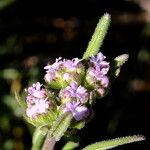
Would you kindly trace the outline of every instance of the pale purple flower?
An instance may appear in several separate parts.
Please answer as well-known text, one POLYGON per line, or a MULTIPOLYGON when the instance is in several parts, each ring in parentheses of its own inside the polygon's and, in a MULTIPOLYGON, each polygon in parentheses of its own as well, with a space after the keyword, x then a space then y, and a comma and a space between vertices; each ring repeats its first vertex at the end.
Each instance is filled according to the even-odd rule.
POLYGON ((73 79, 73 75, 69 73, 64 73, 63 76, 63 80, 68 82, 72 80, 73 79))
POLYGON ((32 118, 34 119, 37 115, 45 113, 48 113, 46 112, 50 109, 51 105, 51 101, 48 98, 46 94, 46 91, 39 82, 38 82, 34 84, 30 87, 24 90, 28 93, 28 94, 26 98, 27 106, 26 112, 27 116, 32 118))
POLYGON ((46 97, 46 93, 45 89, 41 87, 43 85, 38 82, 32 85, 32 86, 27 89, 24 90, 29 93, 27 94, 30 96, 32 96, 36 98, 45 98, 46 97))
POLYGON ((107 88, 109 84, 109 80, 108 77, 101 72, 100 69, 95 69, 91 67, 91 69, 90 67, 87 71, 87 75, 86 78, 90 84, 92 84, 96 86, 99 81, 100 83, 100 85, 106 88, 107 88))
POLYGON ((80 103, 74 101, 72 102, 68 102, 65 104, 66 106, 64 110, 64 112, 71 112, 76 121, 79 121, 85 119, 89 114, 89 109, 86 107, 81 105, 80 103))
POLYGON ((106 89, 99 87, 101 88, 99 88, 96 90, 99 96, 102 97, 103 97, 106 92, 106 89))
POLYGON ((90 66, 87 71, 86 78, 86 82, 95 89, 100 89, 98 90, 101 91, 103 90, 100 90, 101 89, 107 88, 109 84, 109 80, 107 74, 109 70, 110 66, 109 67, 109 62, 105 61, 105 57, 106 58, 101 52, 96 55, 97 56, 92 56, 90 59, 90 66))
POLYGON ((84 66, 82 64, 80 59, 76 58, 75 58, 71 60, 67 59, 63 59, 63 61, 61 57, 55 60, 57 61, 51 65, 48 65, 43 68, 46 69, 46 73, 45 78, 46 82, 51 83, 52 81, 61 80, 61 82, 63 78, 64 82, 73 82, 71 81, 76 79, 79 80, 80 78, 80 73, 84 71, 84 66))
POLYGON ((57 78, 57 71, 60 70, 61 66, 62 68, 63 61, 61 59, 63 58, 59 57, 60 58, 56 59, 55 63, 51 64, 53 65, 48 65, 43 68, 47 70, 46 71, 45 79, 47 82, 51 82, 53 80, 57 78))
POLYGON ((100 52, 95 56, 93 56, 90 58, 90 62, 94 63, 95 64, 99 64, 107 57, 105 56, 100 52))
POLYGON ((93 68, 97 70, 101 70, 100 71, 102 75, 106 75, 108 73, 110 66, 109 67, 109 62, 103 60, 106 58, 101 52, 99 53, 95 56, 93 56, 90 58, 90 62, 93 68))
POLYGON ((26 112, 27 116, 33 119, 37 117, 38 115, 47 113, 49 111, 51 104, 50 99, 49 101, 47 97, 46 99, 36 99, 35 98, 34 103, 30 104, 26 110, 26 112))
POLYGON ((63 64, 66 69, 70 71, 75 71, 79 68, 83 67, 81 63, 80 62, 81 60, 77 58, 75 58, 71 60, 65 60, 64 58, 63 63, 63 64))
POLYGON ((76 101, 82 103, 82 104, 87 102, 89 98, 89 94, 87 90, 83 87, 80 85, 79 87, 77 83, 74 82, 69 85, 71 86, 68 86, 64 89, 60 90, 59 96, 61 100, 62 99, 66 101, 76 101))

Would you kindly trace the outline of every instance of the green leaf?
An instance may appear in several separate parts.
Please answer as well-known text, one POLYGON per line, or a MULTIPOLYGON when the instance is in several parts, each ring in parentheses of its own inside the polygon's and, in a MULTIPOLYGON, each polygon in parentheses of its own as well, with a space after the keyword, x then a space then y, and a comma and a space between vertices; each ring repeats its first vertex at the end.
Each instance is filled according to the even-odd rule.
POLYGON ((121 68, 123 65, 123 63, 124 65, 127 60, 128 62, 129 55, 127 54, 124 54, 117 56, 114 60, 112 64, 111 73, 113 77, 117 78, 119 75, 121 68))
POLYGON ((70 113, 64 113, 66 114, 62 114, 53 124, 51 129, 49 130, 48 135, 51 139, 52 137, 57 141, 61 140, 60 139, 64 134, 67 130, 70 125, 72 118, 72 114, 70 113))
POLYGON ((85 126, 85 121, 80 121, 82 122, 73 122, 70 126, 70 128, 81 129, 85 126))
POLYGON ((118 56, 114 59, 118 68, 119 67, 121 66, 128 60, 129 56, 128 54, 123 54, 118 56))
POLYGON ((20 106, 24 109, 28 108, 27 107, 27 106, 24 100, 23 101, 17 92, 13 93, 15 94, 15 98, 20 106))
POLYGON ((92 56, 97 54, 99 50, 102 45, 106 34, 110 23, 110 15, 107 13, 105 13, 99 21, 97 25, 93 35, 84 54, 83 57, 83 59, 87 59, 92 56))
POLYGON ((41 128, 36 128, 33 135, 32 144, 32 149, 30 150, 41 150, 42 145, 43 145, 46 133, 44 134, 45 133, 41 130, 39 129, 41 128))
POLYGON ((75 143, 75 142, 70 141, 66 143, 62 149, 63 150, 72 150, 79 146, 79 143, 75 143))
POLYGON ((109 149, 122 145, 134 142, 136 142, 140 141, 145 140, 145 137, 140 135, 133 135, 135 136, 130 136, 122 137, 110 140, 109 140, 98 142, 94 144, 88 146, 82 149, 83 150, 105 150, 109 149))
POLYGON ((123 66, 123 63, 124 65, 127 60, 128 62, 129 56, 128 54, 124 54, 117 56, 114 60, 114 68, 115 66, 114 71, 114 76, 115 78, 118 77, 122 66, 123 66))

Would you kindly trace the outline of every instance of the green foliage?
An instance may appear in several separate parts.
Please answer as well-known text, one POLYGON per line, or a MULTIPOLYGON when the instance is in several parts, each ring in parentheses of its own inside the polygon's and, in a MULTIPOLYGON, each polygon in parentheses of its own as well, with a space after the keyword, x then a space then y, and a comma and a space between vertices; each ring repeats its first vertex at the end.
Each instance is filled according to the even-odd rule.
POLYGON ((73 128, 78 129, 82 129, 85 125, 85 121, 80 121, 82 122, 75 122, 71 123, 70 127, 73 128))
POLYGON ((133 135, 135 136, 130 136, 122 137, 110 140, 103 141, 95 143, 84 148, 82 149, 85 150, 104 150, 109 149, 122 145, 130 143, 135 142, 141 141, 145 139, 145 137, 137 135, 133 135))
POLYGON ((72 150, 79 146, 79 143, 75 143, 75 142, 70 141, 66 143, 62 149, 63 150, 72 150))
POLYGON ((113 78, 117 78, 119 75, 121 68, 126 61, 128 61, 129 55, 127 54, 124 54, 117 56, 112 63, 110 73, 111 71, 111 75, 113 78))
POLYGON ((45 135, 41 129, 40 128, 36 128, 36 130, 34 132, 32 142, 32 150, 41 150, 41 148, 43 144, 44 138, 45 140, 45 135))
POLYGON ((27 106, 24 100, 23 101, 17 92, 15 92, 15 98, 19 105, 25 110, 27 107, 27 106))
POLYGON ((107 12, 99 21, 97 25, 93 35, 84 54, 83 57, 83 59, 88 59, 90 56, 95 55, 97 54, 102 45, 106 34, 110 23, 110 16, 107 12))
POLYGON ((72 114, 70 113, 64 113, 66 114, 62 114, 53 124, 51 128, 48 133, 49 138, 53 138, 57 141, 61 140, 60 139, 64 134, 67 130, 70 125, 72 118, 72 114))

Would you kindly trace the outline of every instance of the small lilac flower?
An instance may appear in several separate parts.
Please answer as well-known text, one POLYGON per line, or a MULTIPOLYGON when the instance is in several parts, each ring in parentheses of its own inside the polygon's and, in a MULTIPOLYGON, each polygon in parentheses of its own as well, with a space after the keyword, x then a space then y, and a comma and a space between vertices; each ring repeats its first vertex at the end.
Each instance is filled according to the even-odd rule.
POLYGON ((46 72, 45 79, 47 82, 51 82, 52 80, 56 79, 57 75, 57 71, 60 70, 61 66, 62 66, 63 62, 61 59, 63 58, 59 57, 60 58, 56 59, 55 63, 51 64, 53 65, 48 65, 43 68, 47 70, 46 72))
POLYGON ((45 81, 54 88, 54 87, 59 89, 63 87, 63 88, 70 84, 70 83, 74 81, 79 83, 80 84, 82 79, 85 72, 84 70, 84 66, 82 64, 80 59, 76 58, 75 58, 71 60, 58 58, 55 63, 51 65, 47 65, 47 66, 43 68, 46 69, 45 81), (57 85, 58 86, 53 86, 53 85, 57 85), (59 86, 60 85, 62 86, 59 86))
POLYGON ((28 94, 26 98, 27 106, 26 112, 27 116, 34 119, 37 115, 45 113, 48 113, 46 112, 50 109, 51 105, 51 101, 48 98, 46 94, 46 91, 39 82, 37 82, 27 89, 24 90, 27 92, 28 92, 28 94))
POLYGON ((44 99, 36 99, 32 105, 29 105, 27 109, 26 108, 26 112, 27 116, 33 119, 35 119, 38 115, 42 114, 46 114, 50 109, 51 103, 48 99, 48 98, 44 99))
POLYGON ((89 87, 95 89, 93 90, 97 91, 98 95, 103 96, 106 92, 107 89, 109 85, 109 79, 107 75, 108 72, 110 67, 109 64, 109 62, 105 61, 105 57, 106 58, 102 53, 98 53, 96 56, 92 56, 90 59, 90 64, 89 62, 90 67, 87 70, 86 76, 85 79, 85 83, 89 83, 86 85, 89 86, 89 87))
POLYGON ((105 89, 100 87, 101 88, 99 88, 96 90, 99 96, 102 97, 105 95, 106 91, 105 89))
POLYGON ((38 81, 37 83, 32 85, 32 86, 27 89, 24 90, 29 93, 28 94, 28 95, 38 98, 44 98, 46 95, 46 91, 42 88, 40 87, 42 86, 38 81))
POLYGON ((77 58, 75 58, 71 60, 65 60, 64 58, 63 63, 63 64, 66 69, 70 71, 75 71, 79 68, 82 68, 83 66, 80 62, 81 60, 77 58))
POLYGON ((79 121, 85 119, 89 114, 89 109, 87 107, 83 106, 81 106, 81 104, 77 102, 73 101, 74 102, 68 102, 65 104, 66 106, 64 110, 64 112, 71 112, 76 121, 79 121))
POLYGON ((93 67, 97 70, 101 69, 100 70, 102 75, 103 74, 104 75, 108 73, 106 72, 108 72, 110 67, 108 62, 103 60, 106 58, 101 52, 99 53, 95 56, 93 56, 90 58, 90 62, 92 66, 93 67))
POLYGON ((99 81, 100 83, 100 85, 106 88, 107 88, 109 84, 109 80, 108 77, 101 72, 100 69, 97 69, 97 70, 93 68, 89 68, 87 71, 87 73, 86 80, 92 85, 96 86, 99 81))
POLYGON ((83 104, 87 102, 89 98, 89 94, 85 88, 80 85, 79 87, 78 84, 74 82, 69 85, 71 86, 68 86, 64 89, 60 90, 59 96, 62 101, 66 102, 66 101, 68 102, 75 101, 79 102, 83 104))

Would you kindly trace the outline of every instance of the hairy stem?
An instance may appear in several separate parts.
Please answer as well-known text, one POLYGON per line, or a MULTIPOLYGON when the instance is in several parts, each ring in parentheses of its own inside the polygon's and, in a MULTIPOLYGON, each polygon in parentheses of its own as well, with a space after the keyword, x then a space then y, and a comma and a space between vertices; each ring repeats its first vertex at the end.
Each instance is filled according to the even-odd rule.
POLYGON ((54 147, 56 143, 56 140, 53 138, 49 138, 47 134, 45 141, 43 145, 42 150, 54 150, 54 147))

